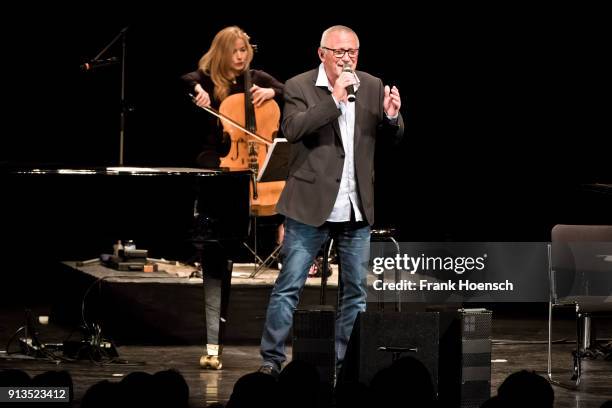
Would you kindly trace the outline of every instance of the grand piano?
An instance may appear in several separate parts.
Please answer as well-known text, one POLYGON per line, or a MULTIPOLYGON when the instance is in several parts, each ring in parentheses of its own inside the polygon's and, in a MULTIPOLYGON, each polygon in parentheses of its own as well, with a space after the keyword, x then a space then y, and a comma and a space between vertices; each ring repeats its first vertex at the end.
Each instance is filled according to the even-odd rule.
POLYGON ((64 260, 93 258, 111 251, 116 240, 133 240, 139 248, 148 249, 150 257, 183 260, 192 250, 190 241, 194 222, 194 211, 209 219, 214 227, 212 239, 240 241, 248 235, 249 221, 249 193, 250 171, 213 170, 184 168, 107 167, 100 168, 4 168, 0 175, 3 193, 0 223, 3 233, 3 258, 64 260))
MULTIPOLYGON (((104 253, 112 253, 114 244, 119 240, 133 240, 139 249, 148 249, 148 258, 161 258, 191 263, 200 260, 194 240, 194 229, 202 236, 202 228, 194 228, 204 223, 204 239, 224 248, 240 248, 249 231, 250 217, 249 187, 252 171, 211 170, 184 168, 33 168, 5 168, 0 171, 2 191, 0 218, 2 234, 0 278, 0 302, 29 308, 33 305, 53 305, 52 317, 56 321, 71 325, 81 324, 81 308, 92 282, 102 282, 82 271, 64 267, 75 263, 66 261, 92 261, 104 253)), ((219 334, 220 321, 227 309, 230 277, 225 262, 220 275, 206 279, 203 291, 190 289, 189 279, 163 285, 136 278, 137 284, 121 282, 131 280, 107 281, 95 291, 99 299, 91 295, 87 299, 87 316, 93 315, 113 337, 128 333, 139 341, 159 341, 162 337, 172 342, 202 342, 204 296, 209 336, 219 334), (228 289, 221 293, 221 284, 228 289)), ((129 272, 138 275, 160 275, 135 272, 129 272)), ((231 258, 233 254, 229 251, 223 255, 231 258)))

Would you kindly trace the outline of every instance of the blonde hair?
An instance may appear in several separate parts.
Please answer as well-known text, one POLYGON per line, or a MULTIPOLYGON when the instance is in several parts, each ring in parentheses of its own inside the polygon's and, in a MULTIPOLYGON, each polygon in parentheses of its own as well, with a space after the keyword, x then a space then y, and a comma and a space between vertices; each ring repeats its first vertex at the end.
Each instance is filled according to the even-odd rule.
POLYGON ((247 52, 247 58, 245 70, 249 69, 250 64, 253 58, 253 49, 249 41, 249 36, 240 28, 236 26, 231 26, 223 29, 216 34, 209 49, 201 58, 198 65, 200 70, 209 75, 214 85, 214 95, 220 102, 229 95, 229 89, 232 83, 234 77, 230 64, 236 40, 241 39, 244 41, 247 52))

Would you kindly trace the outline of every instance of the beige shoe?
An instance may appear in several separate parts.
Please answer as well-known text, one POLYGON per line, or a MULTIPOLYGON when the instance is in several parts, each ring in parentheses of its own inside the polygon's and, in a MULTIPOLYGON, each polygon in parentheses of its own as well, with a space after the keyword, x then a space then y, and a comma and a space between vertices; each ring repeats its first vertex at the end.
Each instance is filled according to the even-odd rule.
POLYGON ((216 370, 221 370, 222 368, 222 364, 221 357, 219 356, 213 356, 205 354, 201 356, 200 361, 200 366, 205 369, 216 370))

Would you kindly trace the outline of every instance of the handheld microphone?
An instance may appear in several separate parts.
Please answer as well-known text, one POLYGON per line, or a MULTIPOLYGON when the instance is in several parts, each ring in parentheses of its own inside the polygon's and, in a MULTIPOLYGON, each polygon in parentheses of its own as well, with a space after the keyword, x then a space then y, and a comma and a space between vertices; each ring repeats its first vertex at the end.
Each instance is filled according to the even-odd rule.
POLYGON ((95 69, 104 67, 112 65, 119 63, 119 59, 116 57, 112 57, 107 59, 101 60, 93 60, 80 65, 80 69, 83 71, 90 71, 95 69))
MULTIPOLYGON (((346 87, 346 88, 348 96, 347 98, 349 102, 354 102, 356 99, 355 90, 353 85, 350 85, 346 87)), ((346 72, 353 73, 350 64, 345 64, 343 67, 343 72, 346 72)))

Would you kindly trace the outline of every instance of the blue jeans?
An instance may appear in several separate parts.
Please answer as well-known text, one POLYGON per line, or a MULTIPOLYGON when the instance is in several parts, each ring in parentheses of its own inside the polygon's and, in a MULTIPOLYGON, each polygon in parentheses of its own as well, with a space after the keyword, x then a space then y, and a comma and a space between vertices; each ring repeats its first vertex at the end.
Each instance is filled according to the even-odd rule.
POLYGON ((334 237, 341 267, 341 278, 343 289, 336 319, 336 356, 338 364, 343 361, 348 341, 358 312, 366 310, 366 282, 370 248, 370 226, 363 222, 326 223, 319 227, 315 227, 287 218, 282 252, 283 258, 283 265, 271 294, 261 341, 261 355, 265 364, 274 364, 278 370, 286 359, 284 345, 292 324, 294 311, 298 305, 300 295, 308 275, 308 271, 321 247, 330 235, 334 237))

